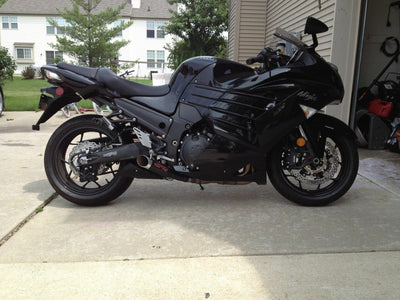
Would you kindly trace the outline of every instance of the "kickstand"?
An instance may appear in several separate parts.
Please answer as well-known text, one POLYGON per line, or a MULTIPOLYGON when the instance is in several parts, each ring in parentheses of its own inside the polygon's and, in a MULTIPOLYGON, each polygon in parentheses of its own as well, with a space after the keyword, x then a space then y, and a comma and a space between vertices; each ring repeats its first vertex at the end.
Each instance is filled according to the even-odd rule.
POLYGON ((199 184, 200 188, 203 192, 204 188, 200 182, 199 184))

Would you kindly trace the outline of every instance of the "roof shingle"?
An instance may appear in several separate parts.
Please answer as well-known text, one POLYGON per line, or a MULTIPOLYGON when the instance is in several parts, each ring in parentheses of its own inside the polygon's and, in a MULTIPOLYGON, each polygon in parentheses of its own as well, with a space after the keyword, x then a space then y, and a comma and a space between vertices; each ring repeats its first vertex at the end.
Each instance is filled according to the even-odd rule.
MULTIPOLYGON (((5 15, 5 14, 22 15, 59 15, 58 10, 63 11, 64 8, 71 9, 73 3, 69 0, 8 0, 0 9, 0 14, 5 15)), ((170 18, 169 8, 174 9, 174 7, 168 4, 166 0, 141 0, 140 8, 132 8, 130 1, 124 0, 102 0, 97 8, 98 11, 104 10, 107 7, 115 7, 127 1, 127 4, 121 12, 121 16, 126 17, 135 18, 158 19, 166 19, 170 18)))

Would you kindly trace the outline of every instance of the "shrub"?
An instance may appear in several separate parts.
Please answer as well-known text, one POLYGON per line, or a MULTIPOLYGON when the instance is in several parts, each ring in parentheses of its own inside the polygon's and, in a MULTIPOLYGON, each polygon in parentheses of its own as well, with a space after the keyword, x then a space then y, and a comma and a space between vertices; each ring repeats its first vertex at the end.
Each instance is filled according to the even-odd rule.
POLYGON ((24 79, 33 79, 35 76, 36 70, 34 68, 30 67, 26 67, 26 69, 25 67, 21 74, 24 79))
POLYGON ((8 53, 7 49, 3 47, 0 47, 0 84, 2 84, 6 79, 11 80, 13 79, 13 75, 16 69, 16 65, 15 62, 8 53))

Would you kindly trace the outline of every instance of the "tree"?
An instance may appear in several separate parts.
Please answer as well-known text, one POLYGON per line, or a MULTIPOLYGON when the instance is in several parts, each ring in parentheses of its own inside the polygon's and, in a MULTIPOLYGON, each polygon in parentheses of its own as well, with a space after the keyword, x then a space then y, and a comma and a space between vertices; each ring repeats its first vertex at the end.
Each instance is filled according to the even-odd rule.
POLYGON ((127 22, 123 21, 117 23, 121 10, 126 6, 126 1, 116 8, 109 7, 95 14, 94 11, 102 0, 71 0, 73 4, 73 8, 69 10, 65 8, 63 12, 58 11, 66 23, 65 27, 59 25, 55 19, 48 19, 49 24, 62 30, 63 35, 56 35, 57 43, 50 45, 54 48, 75 58, 82 64, 91 67, 108 67, 115 68, 115 59, 118 58, 118 51, 123 47, 129 43, 129 41, 123 40, 112 40, 123 30, 132 25, 132 21, 127 22))
POLYGON ((223 35, 223 31, 227 31, 228 25, 229 0, 167 0, 170 5, 176 4, 183 9, 176 11, 170 10, 172 16, 164 29, 166 33, 173 34, 179 38, 174 40, 172 44, 166 47, 170 51, 169 60, 172 65, 176 69, 182 61, 194 56, 204 55, 219 56, 226 47, 227 42, 223 35))
POLYGON ((2 85, 6 79, 12 80, 13 79, 13 75, 16 69, 16 65, 14 60, 13 60, 9 54, 7 49, 1 46, 0 51, 0 85, 2 85))
MULTIPOLYGON (((8 79, 9 80, 13 80, 13 75, 17 67, 14 60, 12 58, 9 54, 7 49, 3 47, 0 47, 0 85, 4 85, 4 80, 8 79)), ((0 0, 0 8, 4 3, 8 0, 0 0)), ((2 107, 0 107, 0 114, 1 116, 1 111, 2 107)))

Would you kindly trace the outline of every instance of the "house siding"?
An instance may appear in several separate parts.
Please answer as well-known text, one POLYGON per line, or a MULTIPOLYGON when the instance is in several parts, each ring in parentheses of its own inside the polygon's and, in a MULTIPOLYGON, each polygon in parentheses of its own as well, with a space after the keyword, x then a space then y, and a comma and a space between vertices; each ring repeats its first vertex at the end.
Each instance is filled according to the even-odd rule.
POLYGON ((235 51, 236 45, 235 40, 236 42, 235 36, 236 38, 235 30, 237 27, 237 20, 236 22, 237 16, 237 8, 239 4, 240 6, 240 0, 231 0, 230 3, 230 8, 229 19, 228 24, 229 22, 228 35, 228 57, 232 60, 237 60, 237 51, 235 51))
MULTIPOLYGON (((18 59, 16 74, 20 74, 25 67, 32 66, 39 68, 46 63, 46 51, 56 51, 51 45, 56 42, 56 35, 47 34, 46 27, 46 19, 49 17, 57 17, 57 14, 50 13, 55 10, 56 5, 67 5, 68 2, 57 0, 55 2, 39 11, 33 7, 34 3, 38 6, 43 0, 30 1, 30 6, 22 5, 28 0, 24 0, 20 2, 14 1, 9 1, 0 8, 0 16, 17 16, 18 20, 18 29, 3 29, 0 23, 1 46, 7 48, 10 54, 16 59, 17 57, 16 49, 22 45, 29 45, 32 50, 32 59, 18 59)), ((119 60, 126 62, 142 62, 135 64, 133 76, 146 77, 150 76, 150 71, 165 72, 173 72, 168 68, 160 68, 156 63, 154 68, 147 68, 147 50, 160 51, 164 51, 164 61, 167 61, 169 53, 165 48, 167 44, 172 42, 172 35, 167 35, 163 38, 147 38, 147 20, 152 21, 167 21, 170 14, 168 10, 169 5, 165 0, 161 1, 157 0, 141 0, 139 8, 124 10, 121 19, 125 21, 133 20, 133 24, 128 28, 122 31, 122 38, 131 42, 127 45, 119 50, 119 60)), ((74 58, 64 55, 64 61, 71 63, 78 63, 74 58)), ((139 0, 134 3, 137 7, 139 0)), ((116 37, 117 41, 121 37, 116 37)))
MULTIPOLYGON (((273 43, 273 33, 277 27, 281 27, 286 30, 292 32, 298 32, 303 34, 305 24, 307 16, 312 16, 322 21, 328 26, 329 30, 326 32, 318 35, 319 46, 317 50, 319 54, 327 60, 330 61, 331 57, 331 53, 333 33, 334 16, 335 12, 335 0, 321 0, 321 9, 320 11, 318 1, 302 0, 289 0, 285 1, 275 0, 269 0, 267 3, 267 13, 266 17, 267 21, 266 28, 266 45, 274 46, 273 43)), ((303 41, 308 44, 312 44, 312 39, 310 35, 305 35, 303 41)))
MULTIPOLYGON (((248 57, 255 56, 263 48, 267 46, 275 47, 277 41, 273 34, 277 27, 281 27, 286 30, 292 32, 297 32, 303 34, 306 19, 309 15, 315 17, 326 23, 329 29, 327 32, 318 35, 319 42, 318 53, 330 62, 331 55, 335 9, 335 4, 336 0, 321 0, 321 10, 317 0, 287 0, 283 1, 279 0, 231 0, 230 23, 228 45, 228 57, 239 62, 244 62, 248 57)), ((303 39, 306 43, 312 43, 311 36, 305 35, 303 39)))
POLYGON ((264 48, 265 41, 266 11, 267 4, 265 0, 231 0, 231 7, 230 16, 231 24, 234 28, 229 27, 228 50, 228 58, 244 63, 246 59, 257 55, 262 48, 264 48))
MULTIPOLYGON (((46 29, 46 18, 55 16, 25 16, 18 16, 18 29, 1 29, 1 46, 6 47, 13 58, 16 59, 16 45, 23 44, 32 44, 32 59, 28 60, 17 60, 17 67, 16 74, 20 74, 25 67, 33 66, 38 68, 46 64, 46 51, 56 51, 50 46, 56 42, 56 36, 47 34, 46 29)), ((147 63, 142 63, 147 61, 147 50, 164 51, 164 58, 166 62, 169 54, 165 47, 167 43, 171 43, 172 39, 172 35, 166 35, 165 38, 146 38, 146 24, 147 20, 133 20, 133 24, 122 32, 122 39, 131 41, 128 45, 120 49, 120 53, 119 60, 124 61, 141 62, 134 65, 135 72, 133 76, 146 77, 150 76, 150 71, 165 72, 171 72, 172 70, 168 68, 147 68, 147 63)), ((64 61, 71 63, 76 63, 76 60, 71 57, 64 55, 64 61)), ((129 21, 129 17, 122 20, 129 21)), ((6 15, 1 13, 0 17, 6 15)), ((120 36, 115 39, 121 39, 120 36)))

